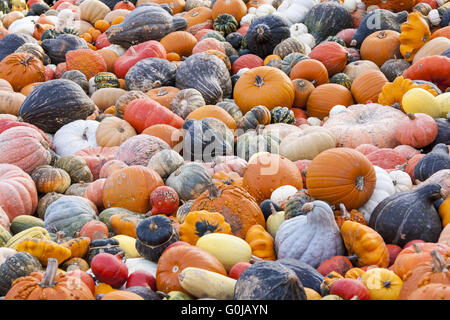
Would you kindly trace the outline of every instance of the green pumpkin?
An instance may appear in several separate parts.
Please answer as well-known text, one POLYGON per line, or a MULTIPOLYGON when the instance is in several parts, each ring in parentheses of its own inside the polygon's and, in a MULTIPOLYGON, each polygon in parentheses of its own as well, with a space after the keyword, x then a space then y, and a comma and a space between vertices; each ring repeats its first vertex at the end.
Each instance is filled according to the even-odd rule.
POLYGON ((246 131, 252 129, 256 129, 260 125, 266 125, 271 123, 271 113, 269 109, 263 105, 259 105, 254 107, 247 112, 237 123, 237 128, 245 132, 246 131))
POLYGON ((225 13, 224 14, 220 14, 214 21, 213 26, 214 30, 221 32, 226 35, 227 35, 237 30, 239 24, 233 15, 232 15, 225 13))
POLYGON ((19 252, 9 257, 8 257, 4 263, 0 265, 0 296, 4 296, 10 289, 13 281, 20 277, 28 276, 33 272, 41 270, 42 266, 37 258, 26 252, 19 252))
POLYGON ((339 37, 337 36, 330 36, 326 38, 324 42, 336 42, 344 47, 346 47, 347 46, 345 41, 339 37))
POLYGON ((217 103, 216 105, 220 107, 226 111, 232 116, 235 121, 239 121, 243 116, 243 115, 240 109, 236 104, 233 99, 224 99, 224 100, 217 103))
POLYGON ((0 226, 0 247, 2 247, 6 245, 8 241, 12 238, 12 236, 1 224, 0 226))
POLYGON ((308 213, 301 210, 304 204, 314 201, 314 199, 310 197, 306 190, 299 190, 298 192, 289 198, 285 205, 285 220, 287 220, 295 217, 301 215, 305 215, 308 213))
POLYGON ((253 154, 260 152, 267 152, 277 154, 279 153, 279 147, 281 140, 279 136, 274 132, 267 132, 261 133, 259 129, 255 130, 249 130, 244 134, 240 135, 237 139, 237 146, 236 151, 238 156, 248 161, 253 154))
POLYGON ((351 88, 352 82, 350 78, 344 73, 337 73, 330 78, 330 83, 340 84, 350 90, 351 88))
POLYGON ((12 234, 14 235, 20 232, 30 228, 38 226, 39 227, 43 227, 44 225, 44 221, 40 218, 28 215, 21 215, 16 217, 15 217, 11 223, 10 228, 12 234))
POLYGON ((71 34, 77 36, 79 36, 80 35, 78 31, 72 28, 71 28, 66 27, 59 31, 58 31, 55 29, 51 29, 45 30, 41 36, 41 41, 48 39, 54 39, 63 34, 71 34))
POLYGON ((308 59, 310 58, 306 55, 298 52, 293 52, 284 57, 281 63, 281 70, 287 74, 289 76, 292 69, 298 62, 302 60, 308 59))
POLYGON ((201 37, 200 41, 208 38, 212 38, 217 40, 221 42, 225 42, 226 40, 221 33, 213 31, 206 33, 205 35, 201 37))
POLYGON ((293 111, 286 107, 277 106, 270 111, 271 115, 271 123, 281 123, 294 124, 296 121, 293 111))
POLYGON ((118 79, 116 75, 110 72, 100 72, 95 75, 94 79, 94 83, 96 90, 103 88, 120 88, 120 84, 118 79))

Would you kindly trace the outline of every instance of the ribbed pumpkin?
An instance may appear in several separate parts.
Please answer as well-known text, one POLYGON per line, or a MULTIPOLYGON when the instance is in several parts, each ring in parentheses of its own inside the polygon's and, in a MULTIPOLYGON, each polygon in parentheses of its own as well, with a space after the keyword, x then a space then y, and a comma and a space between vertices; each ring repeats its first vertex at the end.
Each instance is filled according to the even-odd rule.
POLYGON ((236 122, 230 114, 222 108, 216 105, 206 105, 198 108, 189 113, 185 119, 186 120, 200 120, 209 117, 215 118, 221 121, 227 125, 231 129, 236 129, 236 122))
POLYGON ((105 184, 103 190, 103 204, 105 208, 116 207, 121 207, 135 212, 146 213, 150 208, 149 198, 151 193, 155 188, 164 184, 160 176, 152 169, 142 166, 130 166, 116 171, 106 178, 105 184))
POLYGON ((369 101, 374 102, 378 102, 378 97, 382 91, 383 86, 388 82, 387 78, 381 71, 377 70, 369 70, 362 73, 353 80, 351 88, 351 91, 357 103, 365 104, 369 101))
POLYGON ((190 211, 195 211, 206 210, 212 212, 218 212, 224 216, 226 222, 230 225, 232 234, 243 239, 251 226, 258 224, 265 227, 265 220, 261 210, 253 197, 242 188, 224 184, 217 186, 215 184, 211 184, 209 188, 193 201, 190 211))
POLYGON ((247 8, 243 0, 216 0, 212 6, 212 10, 211 14, 214 21, 220 14, 226 13, 234 16, 238 23, 247 12, 247 8))
POLYGON ((382 31, 377 31, 365 38, 361 46, 360 53, 362 60, 369 60, 381 67, 384 63, 390 59, 399 58, 401 57, 400 50, 400 41, 399 39, 400 33, 396 31, 392 30, 380 30, 382 31))
POLYGON ((96 133, 96 140, 98 145, 104 147, 108 147, 119 146, 126 140, 131 137, 136 135, 135 129, 126 121, 114 116, 112 116, 101 121, 97 128, 96 133))
POLYGON ((255 106, 260 105, 266 106, 269 110, 277 106, 281 106, 291 108, 295 97, 295 93, 293 85, 287 75, 280 70, 275 68, 265 66, 261 66, 249 70, 241 75, 235 86, 233 95, 235 102, 240 108, 243 113, 245 113, 255 106))
POLYGON ((32 83, 45 81, 45 73, 44 66, 41 60, 40 60, 30 53, 14 53, 5 57, 0 63, 0 78, 7 80, 16 92, 20 91, 27 85, 32 83))
POLYGON ((334 106, 338 105, 349 106, 354 104, 353 97, 351 93, 348 89, 341 85, 332 83, 328 83, 319 86, 314 89, 309 96, 306 107, 307 112, 309 117, 316 117, 322 119, 328 116, 330 111, 334 106))
POLYGON ((300 79, 304 79, 309 81, 316 86, 318 86, 322 84, 329 83, 329 78, 328 71, 324 64, 318 60, 312 59, 306 59, 302 60, 295 64, 290 73, 290 80, 300 79))
POLYGON ((66 55, 66 64, 67 70, 78 70, 84 74, 88 80, 100 72, 107 72, 107 67, 105 62, 102 56, 94 51, 90 49, 77 49, 68 51, 66 55))
POLYGON ((308 168, 306 176, 306 186, 312 198, 323 200, 333 204, 343 203, 347 209, 356 209, 363 205, 370 197, 375 187, 376 178, 374 168, 366 156, 359 152, 349 148, 335 148, 324 151, 314 158, 308 168), (333 162, 333 166, 329 165, 333 162))
POLYGON ((197 39, 190 33, 185 31, 177 31, 168 34, 159 41, 164 47, 167 53, 173 53, 171 52, 177 53, 181 57, 187 57, 192 54, 192 50, 197 43, 197 39))
POLYGON ((156 101, 165 107, 169 109, 170 108, 170 104, 173 99, 175 96, 180 90, 179 88, 168 86, 152 89, 146 92, 146 95, 150 97, 152 99, 156 101))
POLYGON ((315 47, 313 49, 308 55, 311 59, 317 60, 323 63, 327 70, 330 77, 338 73, 343 71, 347 63, 347 52, 343 46, 336 42, 332 41, 327 41, 319 44, 315 47))

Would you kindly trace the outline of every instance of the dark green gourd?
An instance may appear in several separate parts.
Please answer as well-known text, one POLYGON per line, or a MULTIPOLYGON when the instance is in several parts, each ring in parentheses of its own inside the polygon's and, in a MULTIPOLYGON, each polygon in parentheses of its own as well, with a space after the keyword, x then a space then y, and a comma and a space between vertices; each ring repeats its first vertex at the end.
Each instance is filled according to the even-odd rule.
POLYGON ((402 247, 411 240, 422 240, 426 242, 437 242, 442 229, 442 225, 440 217, 433 204, 437 200, 442 197, 440 184, 428 184, 413 190, 395 194, 386 198, 377 205, 371 215, 369 222, 369 226, 379 233, 383 238, 386 243, 398 245, 402 247))

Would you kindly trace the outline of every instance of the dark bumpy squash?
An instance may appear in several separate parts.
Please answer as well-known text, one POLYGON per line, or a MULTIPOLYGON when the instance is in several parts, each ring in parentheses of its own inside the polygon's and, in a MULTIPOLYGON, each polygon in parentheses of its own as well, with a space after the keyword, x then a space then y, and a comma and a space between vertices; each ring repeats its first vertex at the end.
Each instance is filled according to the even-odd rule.
POLYGON ((178 232, 172 224, 172 220, 163 215, 156 215, 145 219, 139 223, 136 229, 137 238, 136 239, 136 248, 140 255, 151 261, 157 262, 163 251, 171 244, 179 240, 178 232))
POLYGON ((237 281, 235 287, 233 300, 306 300, 306 294, 303 286, 301 282, 294 271, 280 263, 276 261, 258 261, 243 271, 237 281))
POLYGON ((314 199, 310 197, 306 189, 301 189, 303 190, 300 190, 289 198, 285 204, 284 208, 285 214, 285 219, 287 220, 295 217, 301 215, 306 215, 308 212, 302 210, 303 205, 310 202, 314 201, 314 199))
POLYGON ((230 43, 236 50, 239 50, 242 46, 243 37, 240 33, 236 32, 232 32, 226 36, 226 41, 230 43))
POLYGON ((408 16, 408 12, 404 11, 398 13, 394 13, 390 11, 382 9, 375 9, 377 10, 370 11, 364 18, 358 28, 351 42, 351 46, 357 47, 359 48, 366 37, 373 33, 377 31, 386 30, 393 30, 401 33, 400 25, 406 21, 408 16))
MULTIPOLYGON (((440 170, 450 169, 450 159, 449 150, 446 144, 440 143, 435 145, 431 152, 425 155, 416 165, 414 169, 414 180, 424 181, 435 173, 440 170)), ((446 142, 449 143, 449 141, 446 142)))
POLYGON ((271 115, 271 123, 281 123, 294 124, 296 121, 293 111, 286 107, 283 107, 279 106, 274 108, 270 111, 271 115))
POLYGON ((94 112, 96 107, 92 100, 88 97, 81 87, 72 81, 64 79, 57 79, 48 81, 38 86, 30 93, 22 104, 19 110, 19 116, 21 120, 35 125, 46 133, 54 133, 64 125, 73 121, 81 119, 85 119, 94 112))
POLYGON ((273 15, 267 15, 253 19, 245 36, 247 47, 251 52, 263 58, 272 53, 275 47, 282 41, 290 37, 290 33, 288 25, 285 19, 279 16, 273 15))
POLYGON ((402 247, 411 240, 422 240, 426 242, 437 242, 442 228, 440 217, 438 213, 434 207, 433 202, 442 197, 440 184, 429 184, 412 190, 395 194, 386 198, 379 203, 371 214, 368 225, 382 236, 386 243, 398 245, 402 247))
POLYGON ((193 88, 199 91, 202 95, 206 104, 211 104, 213 105, 226 98, 230 98, 232 93, 232 86, 229 72, 226 66, 221 59, 214 55, 209 54, 205 52, 201 52, 190 56, 179 65, 176 72, 176 87, 182 90, 183 89, 193 88))
POLYGON ((339 3, 332 1, 327 2, 323 2, 316 5, 311 8, 306 15, 303 23, 307 26, 308 32, 314 36, 317 44, 325 40, 329 36, 333 36, 343 29, 352 28, 352 18, 349 11, 339 3))
POLYGON ((88 47, 85 41, 79 37, 71 34, 62 34, 53 39, 47 39, 42 41, 42 46, 46 54, 50 57, 51 61, 55 65, 66 61, 66 54, 68 51, 80 49, 87 49, 88 47))
POLYGON ((320 286, 324 279, 323 275, 311 266, 308 264, 298 260, 292 259, 281 259, 276 261, 287 267, 296 273, 297 277, 298 277, 305 288, 310 288, 318 292, 320 291, 320 286))
POLYGON ((135 90, 145 92, 149 91, 149 90, 163 86, 173 86, 175 83, 176 66, 167 60, 158 58, 149 58, 138 61, 134 66, 130 68, 125 77, 126 86, 128 91, 135 90))
POLYGON ((65 79, 70 80, 76 83, 77 84, 87 93, 89 92, 89 85, 88 81, 86 77, 81 71, 77 70, 71 70, 63 73, 63 74, 60 79, 65 79))
POLYGON ((39 271, 42 267, 38 259, 26 252, 19 252, 7 258, 4 263, 0 265, 0 296, 4 296, 8 292, 11 287, 12 282, 16 279, 20 277, 28 276, 30 273, 39 271))
POLYGON ((174 31, 185 30, 187 26, 187 22, 185 18, 171 16, 165 9, 158 5, 146 3, 135 9, 119 24, 111 26, 106 32, 108 41, 112 44, 117 44, 122 46, 125 48, 150 40, 160 40, 166 35, 174 31))
POLYGON ((30 35, 23 33, 17 32, 19 33, 11 33, 3 37, 0 41, 0 61, 10 54, 14 53, 16 50, 24 44, 29 42, 37 44, 38 42, 30 35))
POLYGON ((86 259, 90 265, 90 263, 94 256, 100 253, 109 253, 115 255, 120 253, 124 251, 120 248, 119 241, 116 239, 108 238, 110 239, 96 239, 92 240, 89 246, 87 257, 86 259))
POLYGON ((240 109, 236 104, 233 99, 224 99, 224 100, 217 103, 216 105, 227 111, 233 118, 236 122, 240 119, 241 119, 243 115, 240 109))

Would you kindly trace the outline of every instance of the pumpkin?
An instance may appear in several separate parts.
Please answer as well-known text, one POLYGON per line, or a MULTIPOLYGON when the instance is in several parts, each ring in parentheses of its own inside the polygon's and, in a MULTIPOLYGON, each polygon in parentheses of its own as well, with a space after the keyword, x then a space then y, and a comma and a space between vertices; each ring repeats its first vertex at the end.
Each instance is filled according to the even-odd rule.
POLYGON ((370 300, 397 300, 399 296, 403 283, 400 277, 398 276, 392 271, 385 268, 372 268, 367 271, 362 275, 361 280, 367 288, 369 290, 370 300))
POLYGON ((56 259, 50 257, 45 274, 42 272, 32 272, 29 276, 19 278, 13 282, 11 288, 5 296, 5 300, 94 300, 93 294, 88 286, 82 281, 80 281, 76 278, 68 276, 63 273, 57 273, 58 264, 56 259))
POLYGON ((407 0, 409 1, 404 1, 399 3, 396 1, 390 0, 386 1, 374 0, 363 0, 362 2, 368 7, 374 5, 382 9, 391 10, 395 12, 403 11, 404 10, 408 11, 415 6, 415 1, 407 0))
POLYGON ((36 168, 31 174, 31 176, 36 185, 37 191, 41 193, 56 192, 60 193, 64 193, 70 185, 71 181, 69 174, 65 171, 61 169, 53 167, 49 165, 44 165, 36 168))
POLYGON ((187 291, 181 287, 178 276, 185 268, 191 267, 200 268, 220 274, 224 275, 228 274, 220 261, 214 256, 199 247, 190 245, 182 245, 178 246, 174 246, 163 252, 158 261, 158 264, 156 270, 156 285, 158 290, 167 293, 174 291, 180 291, 187 294, 187 291))
POLYGON ((306 179, 306 185, 310 195, 314 198, 327 201, 333 204, 342 203, 349 209, 354 209, 359 207, 367 201, 371 195, 375 187, 375 173, 373 167, 365 156, 358 152, 347 148, 334 148, 324 151, 314 158, 308 168, 306 179), (346 181, 352 181, 349 185, 342 184, 343 179, 339 182, 335 175, 336 171, 336 166, 343 166, 339 171, 346 181), (334 174, 329 176, 326 171, 331 160, 335 165, 333 170, 334 174), (326 192, 327 188, 331 191, 326 192), (348 166, 351 162, 352 165, 348 166))
POLYGON ((207 23, 213 20, 211 15, 212 9, 207 6, 198 6, 200 7, 191 8, 190 10, 186 10, 186 12, 183 16, 187 21, 187 29, 191 28, 193 26, 197 26, 203 23, 207 23))
POLYGON ((176 114, 182 118, 185 119, 187 115, 199 107, 203 106, 206 104, 204 99, 201 93, 195 89, 191 88, 189 89, 180 90, 178 93, 176 93, 173 99, 170 104, 169 109, 176 114))
POLYGON ((434 119, 430 116, 426 114, 418 113, 413 114, 408 112, 408 119, 401 122, 397 125, 395 130, 396 138, 400 143, 404 144, 409 145, 416 148, 421 148, 430 144, 437 136, 438 132, 438 128, 437 124, 434 119))
POLYGON ((440 115, 440 108, 439 104, 432 94, 428 91, 424 89, 416 87, 418 88, 413 88, 404 94, 402 98, 402 107, 405 112, 410 113, 424 113, 434 118, 438 118, 440 115))
POLYGON ((408 117, 404 113, 392 107, 371 103, 373 104, 360 104, 349 106, 345 112, 341 112, 330 116, 323 126, 325 128, 330 130, 336 138, 337 146, 341 146, 355 148, 362 144, 371 144, 383 148, 393 148, 399 145, 399 142, 395 139, 394 128, 399 121, 408 117))
MULTIPOLYGON (((428 56, 437 55, 441 55, 448 49, 450 44, 450 40, 448 37, 440 36, 435 31, 432 37, 420 48, 414 56, 413 63, 414 63, 424 57, 428 56)), ((445 29, 450 30, 447 26, 445 29)), ((443 29, 438 29, 441 30, 443 29)))
POLYGON ((373 33, 364 39, 361 45, 360 52, 362 60, 368 60, 374 62, 380 68, 387 60, 396 58, 400 56, 400 39, 399 41, 400 33, 393 30, 382 30, 373 33))
POLYGON ((56 153, 60 156, 65 156, 74 154, 83 149, 97 146, 95 135, 99 122, 92 120, 77 120, 63 126, 57 131, 53 137, 53 144, 54 144, 56 153))
POLYGON ((157 187, 163 185, 163 182, 160 176, 152 169, 141 166, 135 166, 133 165, 116 171, 106 178, 105 184, 103 190, 103 204, 105 208, 107 208, 119 206, 136 212, 145 213, 150 209, 149 197, 151 192, 157 187))
POLYGON ((435 145, 432 150, 421 159, 419 161, 414 168, 414 180, 424 181, 431 177, 432 175, 441 170, 449 169, 449 150, 447 145, 440 143, 435 145))
POLYGON ((378 102, 378 97, 381 92, 383 87, 388 81, 382 72, 378 70, 369 70, 362 73, 353 80, 351 88, 351 91, 357 103, 365 104, 369 101, 374 102, 378 102))
MULTIPOLYGON (((293 106, 300 108, 305 108, 308 99, 310 94, 311 94, 315 87, 314 86, 310 81, 303 79, 295 79, 291 81, 294 87, 295 93, 295 97, 294 99, 293 106)), ((294 110, 295 112, 295 107, 294 110)))
POLYGON ((447 227, 445 226, 450 222, 449 219, 449 210, 450 198, 448 195, 447 197, 442 203, 439 207, 439 210, 438 210, 442 220, 442 223, 443 227, 447 227))
POLYGON ((27 252, 38 259, 43 266, 47 266, 47 262, 49 258, 54 258, 58 261, 58 265, 64 261, 71 257, 71 251, 67 248, 55 242, 50 240, 40 239, 25 239, 18 244, 16 248, 17 252, 27 252))
POLYGON ((385 62, 380 68, 380 69, 385 75, 389 81, 393 82, 397 77, 401 76, 404 71, 410 67, 410 63, 403 59, 393 58, 395 59, 390 59, 385 62))
POLYGON ((275 248, 278 259, 291 258, 305 262, 316 268, 325 260, 337 255, 342 255, 344 251, 344 246, 340 237, 338 228, 335 221, 333 212, 330 206, 326 203, 322 201, 314 201, 304 205, 302 211, 307 212, 306 215, 302 215, 286 220, 279 228, 276 233, 275 240, 275 248), (297 245, 300 243, 304 244, 301 246, 297 245))
POLYGON ((167 247, 171 244, 179 240, 179 235, 172 223, 170 219, 163 215, 155 215, 141 221, 136 228, 136 249, 141 256, 151 261, 156 262, 167 247))
POLYGON ((179 204, 179 199, 178 195, 174 189, 166 186, 162 186, 156 188, 150 195, 150 202, 152 206, 152 210, 151 211, 153 215, 158 214, 163 214, 170 215, 176 212, 178 208, 179 204))
POLYGON ((43 62, 33 55, 29 53, 14 53, 9 55, 2 60, 0 64, 0 77, 8 81, 16 92, 23 89, 26 85, 37 82, 42 82, 45 80, 44 67, 43 62))
POLYGON ((0 280, 0 294, 5 295, 11 288, 12 283, 17 279, 30 275, 33 272, 39 271, 42 267, 38 259, 26 252, 17 252, 15 251, 0 264, 1 275, 0 280))
POLYGON ((212 6, 211 16, 214 21, 220 14, 230 14, 235 18, 237 22, 240 22, 242 18, 247 12, 247 8, 245 4, 242 0, 216 0, 212 6))
POLYGON ((311 59, 317 60, 323 63, 327 70, 330 77, 338 73, 343 71, 347 63, 347 52, 343 46, 333 41, 327 41, 317 45, 313 49, 308 55, 311 59))
POLYGON ((277 261, 258 261, 243 271, 236 282, 233 300, 306 300, 307 298, 303 285, 293 270, 277 261))
POLYGON ((220 107, 215 105, 204 105, 194 110, 186 116, 185 120, 200 120, 209 117, 215 118, 221 121, 227 125, 231 129, 236 129, 236 121, 232 118, 230 114, 220 107))
POLYGON ((164 179, 165 179, 173 172, 185 163, 183 159, 176 151, 166 149, 156 153, 149 161, 148 167, 154 170, 164 179))
POLYGON ((71 253, 71 258, 81 258, 85 256, 87 254, 91 239, 87 237, 79 237, 64 241, 60 244, 69 249, 71 253))
POLYGON ((128 165, 138 165, 147 166, 150 158, 157 152, 164 149, 170 149, 169 145, 158 137, 152 136, 145 134, 139 134, 128 139, 121 144, 115 155, 115 159, 125 162, 128 165))
POLYGON ((433 201, 442 197, 441 192, 441 187, 437 184, 429 184, 413 190, 400 193, 389 196, 379 203, 370 216, 369 225, 383 237, 388 243, 402 246, 411 240, 418 239, 432 242, 437 240, 442 229, 439 216, 432 204, 433 201), (401 209, 397 206, 403 201, 407 201, 413 210, 409 210, 405 215, 405 209, 401 209), (390 220, 388 225, 386 223, 390 210, 395 210, 396 213, 394 222, 391 215, 390 220), (423 227, 417 228, 418 224, 423 227))
POLYGON ((260 125, 268 125, 271 121, 271 115, 270 110, 266 107, 261 105, 257 105, 246 112, 244 116, 240 118, 237 123, 237 127, 245 132, 250 129, 256 129, 260 125))
POLYGON ((279 61, 281 65, 281 60, 288 55, 292 53, 297 52, 304 54, 306 53, 307 49, 306 50, 306 45, 301 41, 296 38, 290 37, 283 40, 278 44, 277 44, 273 50, 273 54, 278 57, 279 57, 279 61))
POLYGON ((312 59, 305 59, 301 60, 294 65, 289 75, 291 80, 300 79, 304 79, 310 81, 314 86, 318 86, 329 82, 329 77, 328 72, 324 64, 318 60, 312 59))
POLYGON ((65 170, 70 176, 72 184, 73 183, 85 182, 89 182, 93 181, 93 176, 91 172, 84 159, 78 156, 74 155, 66 155, 68 156, 63 156, 57 159, 54 164, 55 167, 65 170))
POLYGON ((336 105, 340 105, 349 106, 354 103, 352 95, 350 91, 344 87, 340 85, 332 83, 328 83, 317 86, 311 93, 307 101, 306 108, 309 117, 318 117, 320 120, 329 115, 329 111, 336 105))
POLYGON ((336 222, 340 230, 345 221, 352 221, 357 222, 363 225, 367 225, 367 222, 362 213, 355 209, 354 209, 349 212, 348 212, 343 204, 339 204, 339 210, 334 211, 336 222))
POLYGON ((413 61, 415 55, 420 48, 428 41, 431 36, 431 33, 428 25, 422 14, 419 12, 413 12, 408 15, 408 20, 401 25, 401 33, 399 38, 400 42, 400 51, 404 58, 408 61, 413 61))
POLYGON ((111 117, 103 120, 99 124, 95 133, 96 137, 97 144, 103 147, 119 146, 126 140, 131 137, 136 135, 135 129, 127 122, 117 117, 111 117))
POLYGON ((449 76, 450 68, 450 58, 440 55, 435 55, 431 56, 427 56, 420 59, 415 62, 407 69, 403 72, 403 76, 412 80, 423 80, 432 82, 436 84, 439 88, 441 90, 445 91, 446 88, 450 86, 449 76))
POLYGON ((246 235, 245 240, 250 246, 252 250, 252 255, 253 255, 264 260, 276 260, 274 248, 274 240, 272 236, 260 225, 254 225, 248 230, 246 235))

